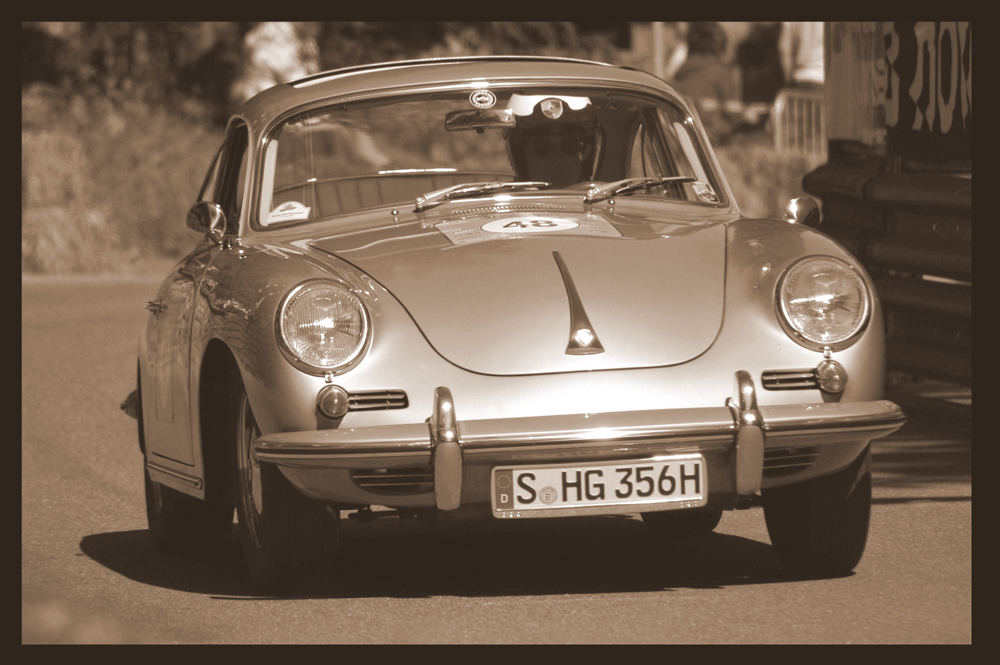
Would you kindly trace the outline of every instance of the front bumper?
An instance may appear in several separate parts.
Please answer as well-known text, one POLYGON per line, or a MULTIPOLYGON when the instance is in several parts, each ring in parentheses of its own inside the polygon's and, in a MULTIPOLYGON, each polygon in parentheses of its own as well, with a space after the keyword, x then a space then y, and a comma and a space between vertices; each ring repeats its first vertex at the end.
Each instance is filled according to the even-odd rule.
POLYGON ((724 405, 695 408, 458 421, 452 393, 444 387, 436 389, 432 415, 423 423, 267 434, 254 443, 258 461, 275 464, 299 491, 315 499, 342 504, 373 504, 397 507, 436 507, 443 511, 490 501, 490 469, 500 465, 523 465, 643 459, 665 454, 702 453, 707 464, 710 504, 722 507, 734 507, 764 488, 796 482, 836 471, 854 459, 871 440, 891 434, 906 421, 898 405, 884 400, 757 407, 754 384, 748 372, 736 372, 736 397, 725 400, 724 405), (383 478, 384 483, 359 482, 359 478, 383 478))

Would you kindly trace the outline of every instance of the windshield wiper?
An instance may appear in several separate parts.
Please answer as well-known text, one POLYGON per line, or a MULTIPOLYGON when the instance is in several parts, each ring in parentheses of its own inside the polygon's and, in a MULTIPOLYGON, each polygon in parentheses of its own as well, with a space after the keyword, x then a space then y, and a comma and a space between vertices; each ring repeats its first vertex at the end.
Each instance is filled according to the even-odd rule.
POLYGON ((421 212, 451 199, 478 195, 501 190, 537 189, 551 186, 551 183, 542 181, 515 181, 511 182, 490 181, 482 182, 464 183, 437 190, 432 191, 416 197, 414 212, 421 212))
POLYGON ((673 182, 694 182, 696 178, 689 176, 661 176, 657 177, 647 177, 629 178, 590 188, 583 202, 591 203, 603 200, 615 195, 637 190, 645 189, 655 186, 673 182))

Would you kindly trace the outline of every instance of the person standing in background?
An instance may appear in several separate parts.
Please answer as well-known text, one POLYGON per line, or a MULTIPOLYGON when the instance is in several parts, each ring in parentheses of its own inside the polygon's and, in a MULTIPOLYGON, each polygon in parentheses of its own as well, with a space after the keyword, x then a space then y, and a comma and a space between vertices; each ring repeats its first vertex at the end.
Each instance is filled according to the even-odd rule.
POLYGON ((786 84, 790 86, 807 87, 823 86, 824 80, 824 24, 820 22, 782 22, 779 43, 786 84))
POLYGON ((785 82, 785 77, 779 45, 779 39, 782 27, 780 22, 759 22, 752 25, 747 36, 736 48, 736 59, 741 70, 742 93, 743 102, 747 104, 756 103, 772 104, 785 82))
POLYGON ((740 88, 737 71, 724 61, 727 44, 726 33, 717 22, 691 22, 687 29, 687 58, 674 77, 672 82, 679 92, 693 100, 706 131, 713 143, 723 143, 739 122, 740 88))

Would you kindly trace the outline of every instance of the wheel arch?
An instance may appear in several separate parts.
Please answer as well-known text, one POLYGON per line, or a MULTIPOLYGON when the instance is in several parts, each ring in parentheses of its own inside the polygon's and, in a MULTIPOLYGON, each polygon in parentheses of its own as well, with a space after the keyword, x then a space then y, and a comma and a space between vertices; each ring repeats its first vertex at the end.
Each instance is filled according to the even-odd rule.
POLYGON ((232 444, 235 426, 235 412, 232 406, 234 391, 242 377, 240 368, 235 355, 227 344, 218 338, 213 338, 207 343, 201 362, 198 386, 198 422, 202 452, 205 493, 205 499, 235 504, 237 499, 235 469, 235 450, 232 444))

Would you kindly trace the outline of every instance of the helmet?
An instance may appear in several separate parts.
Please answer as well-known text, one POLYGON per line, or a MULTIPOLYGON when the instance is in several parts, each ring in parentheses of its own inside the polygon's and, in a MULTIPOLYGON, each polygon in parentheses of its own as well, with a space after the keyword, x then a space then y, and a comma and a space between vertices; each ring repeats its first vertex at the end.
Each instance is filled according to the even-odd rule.
POLYGON ((568 96, 522 95, 516 93, 511 96, 509 104, 516 123, 506 134, 508 157, 518 179, 547 181, 559 188, 592 179, 600 144, 600 134, 596 114, 589 98, 568 96))

